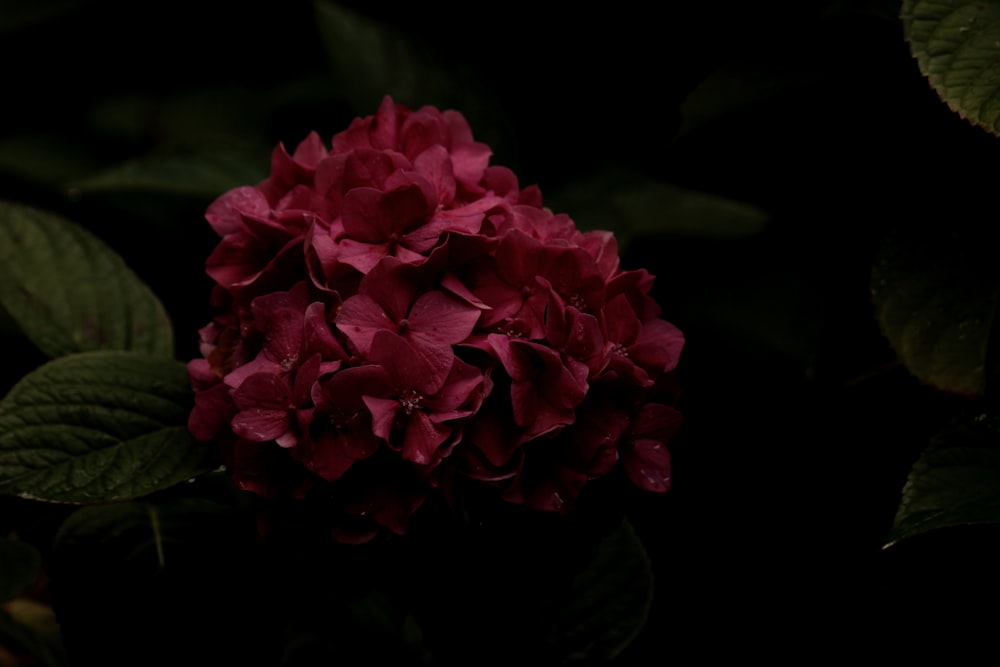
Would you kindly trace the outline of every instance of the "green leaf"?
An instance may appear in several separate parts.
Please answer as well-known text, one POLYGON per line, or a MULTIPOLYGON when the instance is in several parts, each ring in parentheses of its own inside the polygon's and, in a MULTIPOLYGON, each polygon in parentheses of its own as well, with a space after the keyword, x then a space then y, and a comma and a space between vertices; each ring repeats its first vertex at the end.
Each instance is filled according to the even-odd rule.
POLYGON ((78 352, 96 350, 132 350, 162 356, 174 356, 174 344, 171 324, 161 303, 146 285, 130 270, 119 256, 99 239, 77 225, 57 215, 19 204, 0 201, 0 305, 34 344, 50 358, 78 352))
POLYGON ((650 562, 641 542, 629 522, 625 521, 602 541, 594 558, 576 576, 571 587, 548 609, 543 611, 541 617, 551 619, 546 642, 562 660, 563 664, 583 663, 600 664, 617 656, 636 637, 646 621, 653 598, 653 580, 650 562))
POLYGON ((604 229, 614 232, 621 248, 634 237, 667 236, 735 239, 758 234, 769 221, 769 214, 755 206, 719 195, 687 189, 677 185, 659 182, 635 173, 609 171, 575 183, 559 191, 546 195, 546 205, 558 213, 566 213, 583 229, 604 229))
POLYGON ((16 494, 26 498, 67 503, 93 503, 123 500, 142 496, 200 475, 216 467, 210 447, 192 441, 185 425, 193 401, 183 363, 132 352, 90 352, 61 358, 44 365, 18 382, 0 404, 0 492, 16 494))
POLYGON ((228 190, 239 186, 257 183, 267 175, 269 154, 249 154, 245 150, 218 148, 196 153, 171 153, 153 154, 125 162, 82 180, 74 181, 69 187, 69 194, 73 197, 88 195, 137 192, 163 194, 174 196, 213 199, 228 190))
POLYGON ((975 397, 981 395, 986 387, 988 376, 987 356, 1000 286, 1000 278, 988 249, 992 248, 984 231, 955 224, 946 235, 939 229, 906 228, 889 237, 873 268, 871 286, 876 313, 881 329, 901 361, 913 375, 929 385, 948 392, 975 397))
POLYGON ((996 66, 1000 58, 1000 0, 903 0, 901 16, 904 32, 920 68, 932 87, 951 109, 967 120, 995 134, 1000 133, 1000 67, 996 66))
POLYGON ((912 468, 902 492, 902 499, 887 541, 886 547, 908 538, 936 529, 974 524, 1000 524, 1000 419, 983 415, 971 422, 943 433, 936 438, 912 468))
POLYGON ((41 571, 41 557, 38 551, 31 545, 21 541, 5 538, 0 538, 0 603, 6 602, 18 596, 30 585, 35 581, 41 571))

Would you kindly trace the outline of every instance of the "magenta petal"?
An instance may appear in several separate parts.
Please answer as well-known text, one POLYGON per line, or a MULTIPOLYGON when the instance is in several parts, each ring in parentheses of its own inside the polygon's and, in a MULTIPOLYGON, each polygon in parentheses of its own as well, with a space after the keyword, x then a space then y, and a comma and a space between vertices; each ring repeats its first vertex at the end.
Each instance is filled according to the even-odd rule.
POLYGON ((236 368, 226 375, 223 382, 228 386, 234 389, 240 387, 247 378, 256 374, 264 374, 279 375, 283 372, 280 365, 261 354, 249 362, 236 368))
POLYGON ((402 458, 421 465, 427 465, 435 459, 438 450, 448 437, 452 431, 451 427, 433 422, 426 413, 418 410, 409 416, 405 431, 403 447, 401 453, 402 458))
POLYGON ((470 185, 478 183, 481 179, 488 165, 492 152, 486 144, 468 141, 457 145, 451 150, 451 159, 456 180, 470 185))
POLYGON ((626 473, 632 482, 640 488, 654 492, 664 492, 670 489, 671 483, 671 457, 667 448, 660 440, 643 439, 634 441, 624 459, 623 465, 626 473))
POLYGON ((341 216, 345 232, 352 240, 364 243, 381 243, 387 240, 394 230, 393 226, 394 220, 381 212, 381 205, 384 197, 384 193, 374 188, 366 187, 358 187, 348 192, 344 199, 341 216))
POLYGON ((329 481, 339 479, 353 464, 357 460, 364 456, 355 456, 350 445, 352 439, 350 434, 335 433, 324 433, 314 440, 304 438, 296 453, 297 457, 305 462, 309 470, 329 481))
POLYGON ((264 244, 247 233, 237 232, 224 237, 212 252, 206 262, 206 272, 211 278, 224 287, 230 287, 245 282, 258 275, 273 257, 264 244))
POLYGON ((240 411, 232 420, 233 431, 238 435, 248 440, 261 442, 277 439, 289 429, 290 425, 289 414, 287 410, 279 410, 255 408, 255 409, 240 411))
POLYGON ((233 390, 232 395, 234 401, 241 410, 246 410, 260 408, 286 409, 289 404, 289 388, 288 381, 280 376, 268 373, 257 373, 246 378, 237 389, 233 390))
POLYGON ((293 154, 294 160, 305 167, 311 168, 315 168, 322 158, 326 157, 327 152, 320 137, 317 132, 311 131, 307 136, 296 148, 293 154))
POLYGON ((252 215, 267 215, 270 207, 265 197, 257 188, 250 186, 244 186, 228 191, 213 202, 206 211, 205 218, 220 237, 245 230, 241 214, 252 215))
POLYGON ((325 361, 336 361, 345 359, 346 355, 342 347, 335 337, 326 316, 326 304, 319 302, 314 302, 307 307, 304 320, 303 343, 305 352, 319 354, 325 361))
POLYGON ((363 294, 358 294, 345 301, 336 317, 336 327, 348 337, 362 355, 366 357, 370 355, 373 338, 378 331, 387 330, 395 331, 397 327, 396 321, 387 314, 373 298, 363 294))
POLYGON ((438 201, 444 204, 453 202, 456 192, 456 184, 448 151, 444 146, 436 145, 422 152, 414 161, 414 166, 418 173, 430 182, 436 192, 438 201))
POLYGON ((414 389, 425 395, 437 393, 445 381, 455 359, 453 352, 449 345, 420 344, 424 341, 414 341, 418 344, 414 344, 393 333, 386 331, 377 331, 373 339, 369 360, 391 371, 392 381, 402 388, 414 389))
POLYGON ((453 363, 448 379, 437 394, 427 400, 427 405, 432 407, 437 419, 451 419, 468 414, 468 410, 459 410, 464 407, 473 411, 477 410, 485 396, 488 380, 481 370, 456 358, 453 363), (476 399, 470 407, 470 398, 476 399), (482 391, 481 395, 475 394, 482 391))
POLYGON ((417 278, 413 267, 396 258, 387 256, 381 259, 366 275, 359 286, 359 292, 370 297, 382 307, 393 322, 398 322, 406 317, 417 291, 417 278))
POLYGON ((374 434, 388 442, 394 425, 399 412, 401 408, 399 401, 393 399, 364 396, 363 401, 371 413, 372 417, 372 430, 374 434))
POLYGON ((480 316, 480 309, 464 303, 439 291, 432 291, 423 294, 414 302, 407 319, 411 329, 423 335, 430 335, 447 344, 458 344, 468 338, 480 316))
POLYGON ((388 243, 372 244, 360 242, 348 238, 344 238, 339 241, 340 252, 339 257, 340 262, 349 266, 364 274, 368 273, 383 258, 389 255, 390 247, 388 243))
POLYGON ((213 440, 216 436, 228 429, 230 421, 237 410, 229 394, 229 387, 223 384, 218 384, 213 387, 196 392, 194 398, 194 408, 189 417, 187 425, 191 436, 196 440, 206 442, 213 440))
POLYGON ((638 364, 657 371, 667 372, 675 368, 685 341, 683 335, 679 329, 665 320, 655 319, 644 323, 635 343, 628 348, 629 356, 638 364))

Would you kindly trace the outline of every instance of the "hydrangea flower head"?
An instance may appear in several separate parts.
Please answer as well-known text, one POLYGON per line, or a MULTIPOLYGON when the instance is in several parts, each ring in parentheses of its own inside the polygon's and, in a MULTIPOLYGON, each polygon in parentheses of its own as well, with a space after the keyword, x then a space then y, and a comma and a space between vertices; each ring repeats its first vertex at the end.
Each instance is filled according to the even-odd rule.
POLYGON ((216 315, 200 332, 201 355, 187 366, 196 397, 188 428, 197 439, 216 443, 238 486, 271 499, 323 497, 344 522, 334 535, 345 541, 365 541, 382 532, 402 533, 427 496, 436 492, 457 505, 469 484, 492 492, 497 499, 543 510, 567 513, 590 481, 621 471, 637 487, 659 493, 670 488, 669 442, 682 422, 668 387, 684 343, 682 332, 664 319, 650 293, 653 278, 645 270, 622 270, 612 233, 579 231, 570 217, 544 207, 537 187, 522 188, 511 170, 490 164, 491 149, 477 141, 460 113, 428 107, 413 111, 386 98, 374 116, 356 119, 327 146, 311 133, 291 154, 282 145, 274 150, 268 179, 224 193, 207 209, 206 218, 221 240, 207 261, 216 315))

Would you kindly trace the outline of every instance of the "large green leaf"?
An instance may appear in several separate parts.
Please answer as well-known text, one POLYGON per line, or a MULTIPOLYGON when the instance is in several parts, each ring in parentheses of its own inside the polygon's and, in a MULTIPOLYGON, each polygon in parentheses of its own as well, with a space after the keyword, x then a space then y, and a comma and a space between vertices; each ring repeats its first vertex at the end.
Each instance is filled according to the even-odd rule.
POLYGON ((71 503, 100 503, 135 498, 166 488, 212 469, 216 465, 208 447, 192 441, 185 426, 193 402, 184 365, 179 362, 132 352, 89 352, 51 361, 22 379, 0 403, 0 491, 40 500, 71 503))
POLYGON ((905 33, 920 68, 934 89, 950 108, 967 120, 995 134, 1000 133, 1000 53, 1000 0, 903 0, 901 16, 905 33))
POLYGON ((987 356, 1000 286, 1000 280, 989 252, 988 239, 982 230, 954 225, 946 235, 935 229, 912 228, 899 231, 888 239, 873 268, 871 286, 877 317, 883 333, 906 368, 923 382, 942 390, 962 395, 978 396, 984 391, 990 374, 987 356))
POLYGON ((543 609, 541 618, 547 618, 550 625, 546 643, 565 664, 602 664, 618 655, 638 634, 645 623, 653 599, 653 581, 650 561, 640 541, 630 524, 626 520, 602 541, 594 558, 578 573, 569 589, 555 601, 549 609, 543 609))
POLYGON ((174 356, 174 345, 171 324, 161 303, 148 287, 134 274, 117 254, 99 239, 77 225, 57 215, 19 204, 0 201, 0 305, 17 324, 23 333, 45 354, 52 357, 93 350, 133 350, 161 356, 174 356))
POLYGON ((945 432, 936 438, 913 467, 903 490, 901 502, 886 545, 935 529, 974 524, 1000 524, 1000 420, 984 415, 967 424, 945 432))
POLYGON ((31 545, 21 541, 0 537, 0 604, 16 597, 30 585, 37 577, 41 568, 41 557, 38 551, 31 545))

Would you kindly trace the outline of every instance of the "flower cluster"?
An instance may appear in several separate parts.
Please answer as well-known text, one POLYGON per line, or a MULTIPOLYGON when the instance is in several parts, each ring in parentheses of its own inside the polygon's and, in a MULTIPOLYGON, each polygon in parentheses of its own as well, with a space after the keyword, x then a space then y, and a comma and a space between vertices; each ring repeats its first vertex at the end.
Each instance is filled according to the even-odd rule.
POLYGON ((200 333, 202 357, 188 363, 196 403, 188 424, 195 439, 217 442, 238 486, 268 497, 300 498, 321 493, 346 520, 337 531, 341 540, 365 540, 384 528, 400 534, 432 488, 453 501, 464 487, 486 488, 508 501, 546 510, 568 511, 586 483, 620 466, 636 486, 662 492, 670 485, 670 459, 666 444, 681 422, 668 386, 684 341, 679 329, 659 317, 660 309, 649 295, 653 277, 644 270, 621 270, 615 238, 607 231, 580 232, 569 217, 544 208, 537 187, 522 188, 509 168, 489 165, 490 148, 476 141, 461 114, 428 107, 411 111, 386 98, 374 116, 358 119, 333 138, 331 151, 314 132, 290 154, 281 145, 273 152, 270 176, 257 186, 236 188, 222 195, 208 209, 205 217, 222 239, 207 261, 216 316, 200 333))

